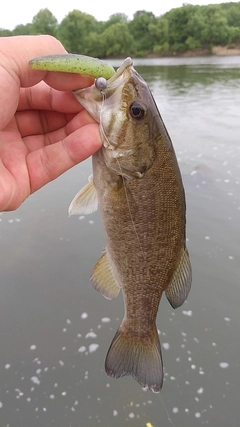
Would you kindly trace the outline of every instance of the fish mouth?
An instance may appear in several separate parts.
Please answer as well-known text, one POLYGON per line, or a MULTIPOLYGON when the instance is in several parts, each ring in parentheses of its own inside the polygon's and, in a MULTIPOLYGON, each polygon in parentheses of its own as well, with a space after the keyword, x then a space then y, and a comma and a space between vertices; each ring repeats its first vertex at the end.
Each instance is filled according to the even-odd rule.
POLYGON ((112 90, 116 89, 119 85, 123 85, 126 82, 133 71, 133 61, 131 57, 127 57, 121 65, 116 72, 107 82, 107 89, 112 90), (126 69, 130 68, 129 69, 129 70, 126 69))
MULTIPOLYGON (((96 82, 99 79, 96 79, 95 84, 87 88, 79 89, 73 91, 74 96, 98 123, 100 123, 101 109, 102 104, 111 97, 111 105, 115 104, 121 97, 121 91, 124 86, 135 71, 133 65, 133 60, 128 56, 123 62, 114 75, 108 80, 106 80, 103 86, 103 90, 97 87, 96 82)), ((103 77, 101 80, 105 80, 103 77)))

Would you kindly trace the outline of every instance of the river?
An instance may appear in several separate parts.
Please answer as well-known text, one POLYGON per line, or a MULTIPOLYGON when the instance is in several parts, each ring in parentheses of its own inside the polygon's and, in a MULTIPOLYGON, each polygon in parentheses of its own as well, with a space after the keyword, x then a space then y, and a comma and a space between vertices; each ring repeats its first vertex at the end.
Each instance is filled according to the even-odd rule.
MULTIPOLYGON (((203 425, 214 427, 235 427, 239 426, 240 366, 240 113, 240 57, 202 57, 192 58, 135 59, 134 65, 149 84, 174 145, 184 182, 187 204, 187 236, 193 271, 192 289, 186 303, 174 312, 164 296, 161 302, 157 322, 161 339, 165 373, 163 391, 158 395, 144 389, 129 376, 117 380, 109 378, 104 372, 104 360, 109 345, 123 315, 123 302, 121 296, 112 301, 106 300, 92 288, 89 279, 90 273, 105 244, 99 213, 68 218, 68 206, 76 193, 86 182, 91 172, 90 158, 33 195, 16 212, 2 213, 0 217, 1 271, 0 302, 0 427, 124 427, 192 427, 203 425)), ((110 61, 114 67, 120 65, 120 61, 110 61)))

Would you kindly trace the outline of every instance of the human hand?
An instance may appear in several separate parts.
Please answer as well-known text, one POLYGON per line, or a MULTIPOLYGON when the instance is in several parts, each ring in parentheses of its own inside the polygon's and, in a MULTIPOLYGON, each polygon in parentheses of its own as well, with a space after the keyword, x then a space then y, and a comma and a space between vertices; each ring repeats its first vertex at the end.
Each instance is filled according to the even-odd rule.
POLYGON ((101 144, 98 125, 78 102, 70 91, 79 88, 91 85, 95 79, 75 74, 55 73, 32 70, 28 67, 28 61, 35 57, 54 54, 62 54, 67 53, 61 43, 51 36, 21 36, 17 37, 0 37, 0 211, 7 211, 16 209, 29 195, 57 177, 70 168, 88 157, 100 148, 101 144))

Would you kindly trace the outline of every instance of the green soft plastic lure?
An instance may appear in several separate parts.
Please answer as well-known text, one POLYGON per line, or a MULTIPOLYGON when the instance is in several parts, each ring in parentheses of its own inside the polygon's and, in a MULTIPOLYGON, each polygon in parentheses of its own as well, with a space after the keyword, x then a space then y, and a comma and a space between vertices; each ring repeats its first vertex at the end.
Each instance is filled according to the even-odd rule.
POLYGON ((29 66, 33 69, 50 71, 75 73, 90 76, 95 78, 102 77, 107 80, 115 74, 115 71, 113 67, 105 61, 95 58, 83 55, 71 54, 57 54, 53 55, 38 57, 33 59, 29 61, 29 66))

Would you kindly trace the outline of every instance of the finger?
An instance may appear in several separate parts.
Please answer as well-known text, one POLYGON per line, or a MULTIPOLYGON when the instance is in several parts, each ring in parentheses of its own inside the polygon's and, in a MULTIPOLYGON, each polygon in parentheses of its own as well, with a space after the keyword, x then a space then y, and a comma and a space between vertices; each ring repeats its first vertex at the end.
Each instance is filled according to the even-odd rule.
POLYGON ((50 36, 18 36, 16 37, 0 37, 0 91, 1 95, 0 118, 0 129, 3 129, 13 116, 17 108, 19 97, 19 88, 22 86, 29 86, 34 85, 44 78, 47 74, 46 71, 37 71, 29 68, 28 63, 30 59, 37 56, 59 53, 65 53, 66 51, 58 40, 50 36))
MULTIPOLYGON (((17 112, 16 116, 17 130, 26 143, 26 137, 29 137, 30 141, 35 136, 44 140, 46 136, 50 143, 54 143, 58 141, 78 129, 79 129, 88 124, 95 123, 95 121, 86 110, 82 110, 79 114, 63 114, 53 111, 38 111, 30 110, 30 111, 17 112)), ((16 130, 16 125, 11 123, 4 129, 7 131, 12 131, 16 130), (14 129, 11 127, 14 126, 14 129)))
POLYGON ((87 87, 93 84, 94 82, 94 78, 89 76, 71 73, 55 72, 48 72, 44 80, 48 85, 58 90, 72 90, 87 87))
POLYGON ((62 140, 55 144, 44 147, 30 153, 28 155, 26 160, 29 173, 31 192, 34 192, 49 182, 55 179, 67 170, 84 160, 98 150, 102 146, 100 137, 98 124, 93 123, 85 126, 77 130, 62 140))
POLYGON ((70 91, 60 91, 50 88, 45 82, 41 81, 36 85, 32 87, 28 88, 21 88, 18 109, 18 111, 29 110, 49 110, 58 111, 64 113, 76 113, 83 109, 81 105, 70 91))
POLYGON ((26 36, 4 37, 0 39, 0 44, 1 60, 8 63, 10 67, 9 71, 13 77, 18 79, 21 87, 32 86, 47 76, 47 71, 33 70, 28 66, 28 62, 35 57, 54 54, 62 54, 67 53, 62 44, 54 37, 46 35, 42 35, 38 36, 26 36))

